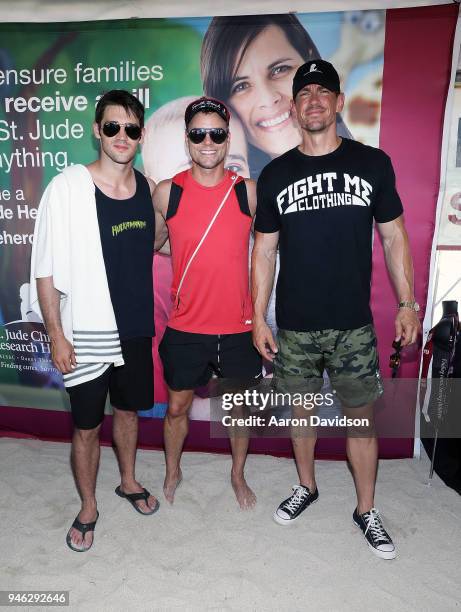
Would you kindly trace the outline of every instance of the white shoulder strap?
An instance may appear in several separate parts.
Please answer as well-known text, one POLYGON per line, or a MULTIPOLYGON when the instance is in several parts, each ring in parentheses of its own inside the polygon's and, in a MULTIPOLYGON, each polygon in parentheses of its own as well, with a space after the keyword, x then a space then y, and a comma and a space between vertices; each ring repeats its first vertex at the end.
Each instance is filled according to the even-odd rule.
POLYGON ((186 265, 177 289, 175 302, 175 306, 178 307, 179 301, 179 297, 182 286, 191 264, 200 249, 216 219, 221 211, 231 192, 234 186, 234 184, 237 178, 235 174, 231 176, 231 184, 223 199, 210 222, 203 235, 191 256, 188 261, 186 265))

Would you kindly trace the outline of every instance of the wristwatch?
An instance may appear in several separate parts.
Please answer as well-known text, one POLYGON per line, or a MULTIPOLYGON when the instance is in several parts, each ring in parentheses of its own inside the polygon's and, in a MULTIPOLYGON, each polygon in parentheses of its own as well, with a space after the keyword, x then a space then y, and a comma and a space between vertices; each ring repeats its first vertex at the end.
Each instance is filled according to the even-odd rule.
POLYGON ((399 302, 398 306, 399 310, 401 308, 408 308, 414 310, 415 312, 419 312, 420 308, 419 304, 415 301, 401 301, 403 302, 399 302))

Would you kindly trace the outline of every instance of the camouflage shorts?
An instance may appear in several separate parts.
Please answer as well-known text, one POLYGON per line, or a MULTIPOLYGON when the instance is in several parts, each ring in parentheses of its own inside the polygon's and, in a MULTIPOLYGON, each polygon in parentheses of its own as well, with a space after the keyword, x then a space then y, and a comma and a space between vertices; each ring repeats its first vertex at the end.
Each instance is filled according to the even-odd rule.
POLYGON ((274 363, 275 387, 282 392, 319 392, 323 385, 323 371, 327 371, 333 388, 342 404, 347 407, 357 407, 374 402, 383 392, 379 368, 376 336, 372 324, 350 330, 339 330, 329 329, 307 332, 278 330, 278 352, 274 363))

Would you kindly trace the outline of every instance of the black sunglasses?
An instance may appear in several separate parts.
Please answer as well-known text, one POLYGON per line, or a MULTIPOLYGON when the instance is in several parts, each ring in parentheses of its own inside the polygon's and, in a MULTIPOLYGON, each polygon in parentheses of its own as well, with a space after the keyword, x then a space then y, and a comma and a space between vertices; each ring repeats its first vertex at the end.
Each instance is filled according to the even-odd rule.
POLYGON ((394 339, 392 346, 395 351, 390 357, 389 362, 389 366, 392 370, 392 378, 395 378, 399 367, 401 362, 401 340, 395 341, 394 339))
POLYGON ((207 134, 209 134, 212 141, 216 144, 222 144, 227 138, 229 133, 227 129, 221 128, 191 128, 187 133, 189 139, 193 144, 198 144, 202 143, 205 139, 207 134))
POLYGON ((128 137, 132 140, 137 140, 141 138, 142 128, 138 125, 130 123, 121 124, 116 121, 110 121, 104 123, 102 129, 104 135, 108 137, 112 137, 119 133, 122 126, 125 128, 125 132, 128 137))

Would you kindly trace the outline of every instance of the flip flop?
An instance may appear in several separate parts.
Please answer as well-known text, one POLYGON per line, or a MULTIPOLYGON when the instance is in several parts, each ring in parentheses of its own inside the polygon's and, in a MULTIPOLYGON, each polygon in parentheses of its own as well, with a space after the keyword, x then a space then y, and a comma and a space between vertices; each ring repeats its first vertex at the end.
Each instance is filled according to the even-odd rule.
POLYGON ((66 539, 67 544, 70 549, 76 552, 85 552, 89 550, 92 546, 94 542, 94 536, 91 544, 86 548, 77 548, 73 546, 71 537, 70 533, 70 529, 74 528, 81 532, 83 536, 83 541, 84 541, 86 533, 90 531, 94 531, 97 521, 99 517, 99 513, 97 510, 97 515, 95 521, 88 523, 81 523, 78 519, 78 515, 75 519, 72 525, 67 534, 66 539))
POLYGON ((121 491, 120 485, 115 490, 116 495, 127 500, 134 508, 137 512, 143 515, 151 515, 157 512, 161 503, 157 500, 156 504, 153 509, 149 512, 145 512, 141 511, 135 502, 140 500, 144 500, 146 504, 148 499, 151 494, 147 489, 143 488, 143 492, 127 494, 121 491))

